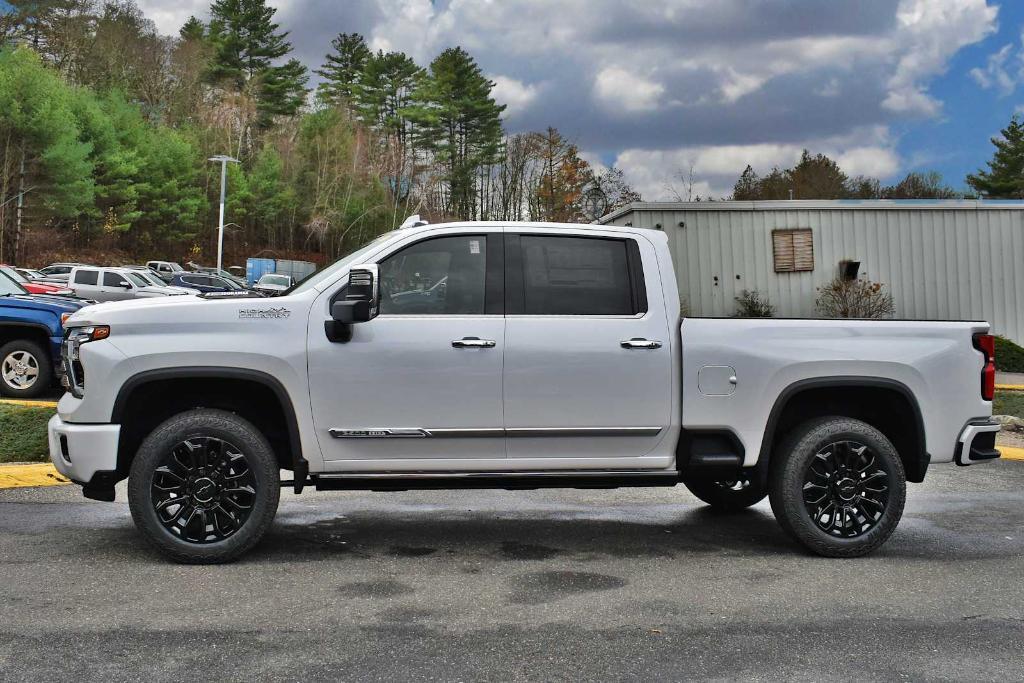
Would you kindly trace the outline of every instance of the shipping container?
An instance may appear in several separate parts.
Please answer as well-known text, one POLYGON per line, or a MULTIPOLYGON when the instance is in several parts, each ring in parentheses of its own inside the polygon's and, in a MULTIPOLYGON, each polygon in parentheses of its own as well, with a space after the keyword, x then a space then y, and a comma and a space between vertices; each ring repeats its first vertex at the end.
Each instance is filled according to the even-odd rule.
POLYGON ((275 259, 263 258, 248 258, 246 264, 246 280, 249 286, 253 286, 257 280, 265 274, 270 273, 274 273, 277 263, 275 259))
POLYGON ((316 266, 313 262, 292 260, 279 259, 276 263, 276 268, 273 272, 279 274, 291 276, 295 282, 299 282, 315 272, 316 266))

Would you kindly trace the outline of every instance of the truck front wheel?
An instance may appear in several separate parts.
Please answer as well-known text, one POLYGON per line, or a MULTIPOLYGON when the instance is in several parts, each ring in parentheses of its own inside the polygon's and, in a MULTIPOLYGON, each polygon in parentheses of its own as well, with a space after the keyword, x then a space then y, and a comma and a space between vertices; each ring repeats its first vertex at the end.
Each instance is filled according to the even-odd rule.
POLYGON ((722 481, 698 480, 684 480, 684 484, 691 493, 714 509, 726 512, 733 512, 749 507, 761 501, 767 494, 767 487, 753 479, 740 475, 738 479, 722 481))
POLYGON ((769 477, 769 498, 774 514, 784 530, 812 552, 829 557, 855 557, 865 555, 883 544, 893 532, 901 517, 906 497, 906 480, 903 466, 897 452, 889 440, 875 428, 859 420, 841 417, 827 417, 808 421, 789 434, 773 457, 769 477))
POLYGON ((172 416, 155 429, 142 443, 131 467, 128 489, 131 514, 139 530, 158 551, 178 562, 197 564, 212 564, 232 561, 254 546, 269 528, 279 504, 279 467, 273 451, 263 434, 249 422, 229 412, 207 409, 196 409, 172 416))

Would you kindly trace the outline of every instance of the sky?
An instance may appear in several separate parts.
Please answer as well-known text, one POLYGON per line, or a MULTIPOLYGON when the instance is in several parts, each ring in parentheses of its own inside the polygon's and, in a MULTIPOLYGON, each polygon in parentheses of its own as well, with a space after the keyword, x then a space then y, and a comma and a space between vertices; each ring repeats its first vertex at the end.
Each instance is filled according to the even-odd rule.
MULTIPOLYGON (((424 65, 444 49, 458 44, 472 54, 495 84, 494 97, 507 107, 504 118, 509 133, 556 127, 594 164, 619 166, 647 201, 687 195, 692 168, 692 193, 725 197, 748 162, 760 173, 794 164, 803 148, 833 156, 850 175, 866 174, 891 182, 911 171, 939 171, 953 188, 965 188, 964 176, 983 166, 993 151, 989 141, 1024 104, 1024 0, 270 0, 300 59, 315 69, 338 32, 362 32, 373 49, 402 50, 424 65)), ((205 19, 209 0, 137 0, 162 32, 172 34, 192 14, 205 19)))

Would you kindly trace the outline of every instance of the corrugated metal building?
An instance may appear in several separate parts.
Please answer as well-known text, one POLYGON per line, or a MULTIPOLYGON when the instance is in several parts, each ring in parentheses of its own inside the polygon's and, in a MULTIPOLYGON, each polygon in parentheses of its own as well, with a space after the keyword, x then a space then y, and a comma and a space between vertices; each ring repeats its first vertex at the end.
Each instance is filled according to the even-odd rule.
POLYGON ((600 223, 658 229, 668 233, 682 299, 694 316, 730 316, 736 311, 735 297, 744 289, 761 291, 777 309, 777 315, 787 317, 814 317, 817 288, 838 276, 841 262, 859 262, 859 275, 885 284, 893 295, 896 318, 941 320, 982 319, 992 323, 994 331, 1024 344, 1024 202, 956 200, 798 201, 737 202, 635 203, 602 217, 600 223))

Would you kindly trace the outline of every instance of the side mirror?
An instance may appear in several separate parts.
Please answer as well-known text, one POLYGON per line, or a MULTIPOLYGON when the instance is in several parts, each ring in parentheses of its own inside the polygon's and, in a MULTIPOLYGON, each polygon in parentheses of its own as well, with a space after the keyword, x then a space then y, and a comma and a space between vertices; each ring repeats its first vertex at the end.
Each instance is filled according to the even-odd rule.
POLYGON ((128 290, 132 289, 132 285, 127 281, 123 280, 119 282, 119 286, 123 288, 128 290))
POLYGON ((345 299, 335 302, 332 307, 332 317, 335 321, 345 324, 350 324, 366 322, 376 317, 379 310, 379 281, 378 266, 374 264, 359 264, 350 269, 348 289, 345 299))
POLYGON ((351 325, 369 321, 376 317, 379 311, 379 279, 378 266, 374 264, 360 264, 352 267, 349 274, 349 283, 345 298, 333 303, 331 309, 332 320, 326 322, 325 329, 328 339, 333 342, 347 343, 352 337, 351 325))

